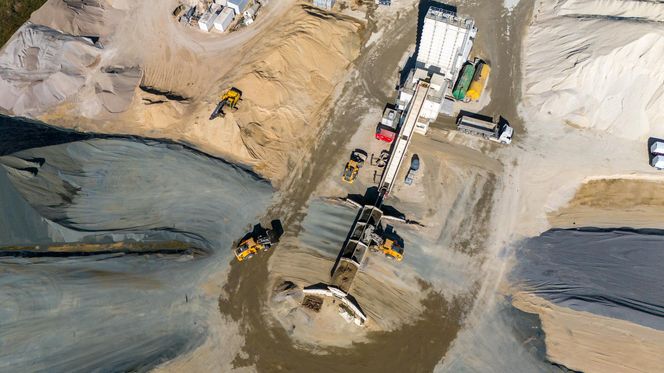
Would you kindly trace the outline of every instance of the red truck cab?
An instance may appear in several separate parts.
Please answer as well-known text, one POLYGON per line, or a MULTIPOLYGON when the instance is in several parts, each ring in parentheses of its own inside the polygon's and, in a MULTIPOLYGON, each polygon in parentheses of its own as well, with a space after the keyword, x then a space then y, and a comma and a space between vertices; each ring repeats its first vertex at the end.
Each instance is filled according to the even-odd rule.
POLYGON ((401 112, 393 108, 387 107, 384 111, 381 121, 377 126, 375 135, 376 139, 390 143, 394 140, 397 135, 399 125, 401 116, 401 112))

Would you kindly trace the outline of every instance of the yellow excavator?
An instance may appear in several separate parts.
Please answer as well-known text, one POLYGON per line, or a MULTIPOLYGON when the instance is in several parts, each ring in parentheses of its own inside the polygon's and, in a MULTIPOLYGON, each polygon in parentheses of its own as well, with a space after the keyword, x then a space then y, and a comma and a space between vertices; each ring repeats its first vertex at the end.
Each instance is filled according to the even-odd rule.
POLYGON ((226 105, 232 109, 236 109, 236 105, 241 99, 242 93, 238 88, 232 87, 220 96, 220 101, 215 108, 211 115, 209 119, 212 120, 218 117, 224 117, 225 115, 223 109, 226 105))

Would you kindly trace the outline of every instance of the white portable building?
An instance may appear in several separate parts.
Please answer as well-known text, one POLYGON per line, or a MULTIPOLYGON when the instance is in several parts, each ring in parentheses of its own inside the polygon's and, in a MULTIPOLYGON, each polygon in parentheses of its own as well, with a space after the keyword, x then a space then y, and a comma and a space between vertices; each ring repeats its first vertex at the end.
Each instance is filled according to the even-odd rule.
POLYGON ((219 13, 220 6, 215 4, 202 15, 198 22, 200 29, 204 31, 208 32, 213 28, 214 22, 217 17, 219 13))
POLYGON ((227 0, 227 7, 232 9, 235 13, 235 15, 242 15, 244 11, 247 7, 249 2, 249 0, 227 0))
POLYGON ((656 155, 656 156, 652 158, 651 165, 653 167, 662 170, 660 169, 664 169, 664 156, 662 155, 656 155))
POLYGON ((214 28, 222 32, 226 31, 232 22, 234 17, 234 12, 230 7, 226 7, 216 19, 214 23, 214 28))
POLYGON ((660 141, 656 141, 651 145, 650 150, 651 154, 660 155, 664 155, 664 142, 660 141))

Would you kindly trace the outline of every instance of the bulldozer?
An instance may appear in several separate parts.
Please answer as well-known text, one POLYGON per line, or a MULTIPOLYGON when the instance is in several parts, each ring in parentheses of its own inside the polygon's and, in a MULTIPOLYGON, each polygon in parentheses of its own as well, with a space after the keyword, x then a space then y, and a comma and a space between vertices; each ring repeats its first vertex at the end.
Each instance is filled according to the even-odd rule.
POLYGON ((224 118, 225 114, 223 110, 225 106, 227 106, 232 109, 236 109, 236 105, 241 99, 242 93, 238 88, 232 87, 220 96, 220 100, 211 115, 209 119, 212 120, 218 117, 224 118))
POLYGON ((346 163, 344 171, 342 175, 342 180, 348 183, 352 184, 355 180, 359 172, 359 170, 363 165, 367 157, 367 153, 356 148, 351 154, 350 160, 346 163))

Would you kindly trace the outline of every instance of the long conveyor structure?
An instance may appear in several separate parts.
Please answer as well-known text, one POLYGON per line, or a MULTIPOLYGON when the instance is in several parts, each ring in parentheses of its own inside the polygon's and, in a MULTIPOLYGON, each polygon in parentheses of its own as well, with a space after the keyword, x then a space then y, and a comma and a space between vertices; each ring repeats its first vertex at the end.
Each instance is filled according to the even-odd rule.
POLYGON ((425 81, 418 81, 415 93, 407 110, 407 114, 398 136, 393 146, 391 154, 380 181, 379 186, 379 190, 382 196, 387 196, 393 187, 395 179, 406 155, 407 149, 410 143, 416 124, 420 117, 420 113, 428 95, 430 87, 429 83, 425 81))
POLYGON ((305 294, 313 294, 329 296, 341 299, 355 318, 358 325, 363 324, 367 318, 356 300, 349 294, 356 275, 367 256, 370 246, 375 239, 375 230, 380 226, 380 222, 383 217, 382 205, 384 199, 390 192, 404 159, 422 109, 430 89, 429 82, 419 80, 412 100, 407 108, 407 114, 399 132, 398 137, 393 145, 389 160, 379 184, 378 195, 376 200, 363 206, 358 213, 347 238, 331 271, 332 279, 331 284, 322 286, 318 284, 305 288, 305 294))

